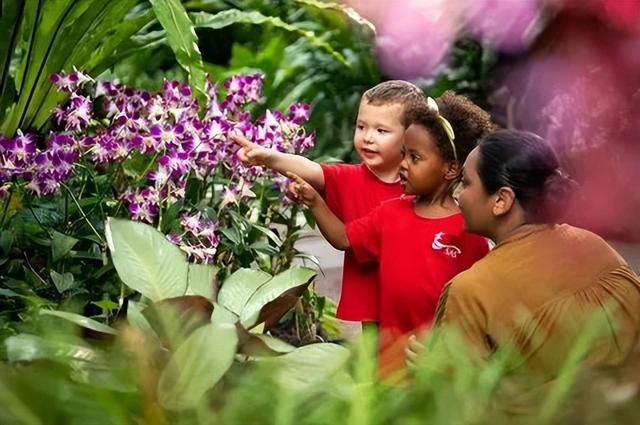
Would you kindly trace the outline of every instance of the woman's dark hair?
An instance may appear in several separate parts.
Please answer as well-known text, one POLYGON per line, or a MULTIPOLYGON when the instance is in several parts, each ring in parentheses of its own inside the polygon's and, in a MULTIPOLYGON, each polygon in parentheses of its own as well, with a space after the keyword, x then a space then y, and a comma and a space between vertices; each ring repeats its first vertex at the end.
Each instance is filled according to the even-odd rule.
POLYGON ((553 223, 564 215, 576 186, 575 182, 564 173, 554 150, 544 139, 530 132, 511 130, 500 130, 486 136, 478 142, 479 156, 477 168, 479 177, 487 193, 492 194, 502 187, 510 187, 525 211, 529 223, 553 223))

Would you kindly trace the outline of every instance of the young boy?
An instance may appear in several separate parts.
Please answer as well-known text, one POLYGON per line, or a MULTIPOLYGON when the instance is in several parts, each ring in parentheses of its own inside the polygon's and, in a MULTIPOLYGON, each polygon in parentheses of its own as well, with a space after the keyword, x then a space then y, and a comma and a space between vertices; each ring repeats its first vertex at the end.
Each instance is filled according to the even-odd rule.
MULTIPOLYGON (((362 162, 358 164, 320 164, 298 155, 287 154, 264 148, 239 136, 232 136, 232 140, 242 146, 238 154, 242 160, 254 165, 263 165, 284 174, 290 172, 300 176, 322 195, 331 211, 344 222, 348 223, 365 215, 384 201, 400 196, 402 192, 398 172, 402 157, 401 153, 405 129, 404 114, 408 107, 415 104, 425 104, 426 98, 420 88, 408 82, 395 80, 381 83, 363 93, 359 107, 354 136, 354 146, 362 162)), ((352 251, 346 250, 344 259, 341 295, 336 316, 343 320, 363 322, 363 329, 375 326, 379 319, 379 287, 378 268, 376 264, 358 265, 352 251)))

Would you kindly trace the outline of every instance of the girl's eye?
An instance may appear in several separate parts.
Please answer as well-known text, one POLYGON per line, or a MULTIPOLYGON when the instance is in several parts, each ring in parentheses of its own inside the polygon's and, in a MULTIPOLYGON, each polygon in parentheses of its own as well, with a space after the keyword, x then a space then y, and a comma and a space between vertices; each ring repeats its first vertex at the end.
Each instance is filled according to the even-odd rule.
POLYGON ((380 134, 384 134, 388 133, 388 131, 384 129, 379 129, 377 130, 380 134))
POLYGON ((364 128, 364 126, 359 124, 358 126, 357 124, 356 128, 359 130, 363 130, 364 128))
POLYGON ((417 155, 413 154, 412 153, 411 158, 413 162, 417 162, 419 159, 419 157, 417 155))
POLYGON ((406 152, 403 150, 401 150, 401 157, 404 159, 406 155, 406 152))

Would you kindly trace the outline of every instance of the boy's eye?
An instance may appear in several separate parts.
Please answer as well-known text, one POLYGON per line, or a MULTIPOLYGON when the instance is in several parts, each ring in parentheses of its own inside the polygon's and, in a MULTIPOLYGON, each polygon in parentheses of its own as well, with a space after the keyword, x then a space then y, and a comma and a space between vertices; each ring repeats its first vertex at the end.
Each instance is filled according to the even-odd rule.
POLYGON ((378 133, 383 134, 385 134, 389 132, 385 129, 378 129, 378 131, 377 129, 378 133))
POLYGON ((412 161, 416 162, 417 160, 418 162, 419 158, 417 155, 413 154, 411 156, 412 161))

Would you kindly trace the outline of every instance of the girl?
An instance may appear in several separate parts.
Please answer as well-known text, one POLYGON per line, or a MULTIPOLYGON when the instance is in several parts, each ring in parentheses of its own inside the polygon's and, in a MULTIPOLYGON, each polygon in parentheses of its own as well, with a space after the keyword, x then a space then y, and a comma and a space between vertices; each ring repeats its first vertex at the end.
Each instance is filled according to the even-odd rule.
POLYGON ((403 369, 406 340, 409 334, 424 330, 431 323, 442 287, 456 274, 466 269, 488 252, 488 244, 484 238, 464 232, 462 216, 452 196, 452 189, 460 174, 461 164, 478 139, 492 130, 489 114, 464 97, 447 92, 436 101, 430 98, 427 105, 416 105, 407 112, 407 129, 404 136, 403 159, 400 168, 400 177, 406 196, 385 202, 366 216, 345 225, 332 213, 313 187, 295 175, 290 175, 293 181, 290 189, 294 197, 310 207, 324 236, 335 247, 342 250, 351 249, 360 264, 379 263, 380 275, 380 336, 379 359, 381 376, 392 381, 401 378, 403 369))

